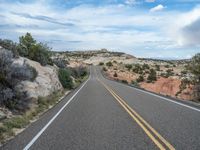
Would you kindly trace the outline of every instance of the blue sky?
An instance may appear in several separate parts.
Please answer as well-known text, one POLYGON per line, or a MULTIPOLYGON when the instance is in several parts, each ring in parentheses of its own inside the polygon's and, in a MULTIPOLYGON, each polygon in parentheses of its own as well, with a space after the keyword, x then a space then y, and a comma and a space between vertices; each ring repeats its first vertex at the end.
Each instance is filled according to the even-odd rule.
POLYGON ((200 51, 200 0, 0 0, 0 38, 18 41, 18 37, 29 31, 37 40, 48 43, 55 50, 82 50, 106 48, 115 51, 121 51, 140 57, 167 58, 172 58, 176 59, 189 58, 200 51))

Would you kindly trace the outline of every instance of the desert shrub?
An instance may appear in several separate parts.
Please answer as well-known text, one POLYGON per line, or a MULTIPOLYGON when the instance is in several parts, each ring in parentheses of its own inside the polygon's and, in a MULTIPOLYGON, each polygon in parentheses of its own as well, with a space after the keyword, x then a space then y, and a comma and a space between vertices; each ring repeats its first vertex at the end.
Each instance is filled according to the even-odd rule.
POLYGON ((142 68, 140 65, 141 64, 135 64, 133 67, 132 71, 136 73, 139 73, 140 72, 141 74, 142 68))
POLYGON ((130 64, 126 64, 125 66, 130 72, 130 70, 132 67, 132 65, 130 64))
POLYGON ((4 106, 10 109, 13 109, 15 105, 14 98, 15 100, 15 95, 14 90, 1 84, 0 85, 0 105, 3 106, 4 106))
POLYGON ((23 80, 27 80, 34 81, 37 76, 38 73, 37 73, 36 69, 27 64, 26 64, 22 66, 20 65, 12 65, 11 68, 11 76, 13 79, 20 80, 20 81, 23 80))
POLYGON ((110 61, 106 63, 106 66, 110 67, 113 66, 112 61, 111 63, 110 61))
POLYGON ((175 75, 174 74, 173 69, 167 69, 166 71, 166 75, 167 77, 175 75))
POLYGON ((73 87, 73 82, 71 77, 70 76, 70 71, 66 69, 59 69, 58 76, 61 83, 63 87, 64 88, 68 89, 72 89, 73 87))
POLYGON ((187 74, 187 70, 182 70, 181 73, 182 75, 186 75, 187 74))
POLYGON ((158 64, 155 65, 156 71, 160 71, 160 65, 156 65, 158 64))
POLYGON ((168 65, 163 66, 166 68, 167 68, 171 67, 168 65))
POLYGON ((180 86, 179 86, 181 91, 187 88, 187 84, 188 85, 192 82, 186 78, 182 79, 181 82, 180 86))
POLYGON ((144 63, 142 66, 142 69, 145 70, 146 69, 150 69, 149 65, 144 63))
POLYGON ((122 83, 128 84, 128 81, 126 80, 121 80, 122 83))
POLYGON ((4 49, 0 50, 0 83, 5 86, 9 86, 9 82, 7 82, 11 79, 11 75, 10 71, 11 71, 10 67, 13 61, 13 56, 12 52, 4 49))
POLYGON ((116 77, 118 77, 118 74, 115 72, 113 76, 116 77))
POLYGON ((162 77, 167 78, 170 76, 167 76, 167 74, 163 72, 159 75, 162 77))
POLYGON ((35 68, 31 67, 28 65, 18 66, 20 65, 14 65, 12 64, 13 60, 13 56, 12 51, 11 51, 3 49, 0 52, 0 105, 3 106, 4 106, 10 109, 20 109, 20 106, 21 108, 23 104, 24 110, 26 107, 23 102, 25 95, 24 93, 19 93, 15 87, 19 81, 26 80, 31 80, 31 81, 35 79, 37 75, 35 68))
POLYGON ((144 73, 141 69, 138 73, 138 74, 142 75, 144 73))
POLYGON ((99 65, 102 66, 104 65, 104 62, 100 62, 99 65))
POLYGON ((105 71, 106 73, 107 69, 106 67, 105 67, 103 67, 103 71, 105 71))
POLYGON ((135 80, 138 82, 143 82, 144 81, 144 77, 141 75, 135 80))
POLYGON ((144 70, 146 71, 143 73, 148 74, 151 72, 149 70, 144 70))
POLYGON ((154 69, 150 69, 150 72, 147 78, 147 82, 152 82, 157 80, 156 71, 154 69))
POLYGON ((118 62, 115 60, 112 62, 116 64, 118 62))
POLYGON ((26 35, 19 37, 19 54, 24 57, 28 57, 30 52, 30 51, 35 44, 36 44, 36 40, 34 39, 30 33, 26 33, 26 35))
POLYGON ((18 51, 20 55, 21 56, 26 57, 30 59, 38 62, 42 65, 47 65, 47 64, 51 65, 53 64, 51 59, 50 58, 51 54, 50 52, 50 48, 45 44, 41 43, 37 43, 35 39, 34 39, 30 33, 26 33, 26 35, 19 37, 19 40, 18 51))
POLYGON ((134 86, 139 87, 139 85, 137 81, 134 80, 130 83, 134 86))
POLYGON ((195 83, 193 94, 194 92, 194 98, 196 101, 200 101, 200 53, 196 54, 196 55, 192 57, 191 61, 188 66, 189 67, 187 67, 194 76, 194 85, 195 83))
POLYGON ((28 58, 29 58, 40 63, 40 64, 44 66, 48 64, 51 65, 53 64, 51 59, 50 56, 51 56, 50 49, 47 45, 40 43, 34 45, 30 48, 32 49, 29 49, 28 58))
POLYGON ((5 39, 4 40, 0 39, 0 46, 1 46, 6 49, 9 50, 11 50, 14 56, 14 57, 18 57, 19 56, 18 49, 18 44, 13 42, 13 41, 5 39))
POLYGON ((68 68, 69 71, 72 77, 73 76, 75 78, 81 78, 85 77, 88 73, 88 72, 87 68, 82 66, 77 66, 79 67, 72 68, 68 68))
POLYGON ((67 60, 59 58, 56 58, 52 60, 54 64, 60 68, 65 68, 68 63, 69 65, 69 62, 67 60))

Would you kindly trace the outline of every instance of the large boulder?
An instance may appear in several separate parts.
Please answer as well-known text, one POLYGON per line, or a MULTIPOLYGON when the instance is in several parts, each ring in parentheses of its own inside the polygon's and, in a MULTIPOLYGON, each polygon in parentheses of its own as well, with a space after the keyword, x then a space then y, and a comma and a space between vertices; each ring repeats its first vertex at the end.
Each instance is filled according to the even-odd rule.
POLYGON ((16 84, 18 85, 14 88, 20 92, 26 93, 26 95, 30 98, 37 98, 40 96, 42 97, 47 96, 58 90, 62 90, 62 86, 58 78, 57 72, 58 68, 55 66, 48 66, 50 65, 45 66, 41 66, 40 63, 27 59, 28 58, 19 57, 19 58, 14 60, 13 64, 18 65, 26 65, 26 64, 36 69, 37 73, 37 76, 34 81, 29 81, 27 80, 19 82, 21 83, 16 84))

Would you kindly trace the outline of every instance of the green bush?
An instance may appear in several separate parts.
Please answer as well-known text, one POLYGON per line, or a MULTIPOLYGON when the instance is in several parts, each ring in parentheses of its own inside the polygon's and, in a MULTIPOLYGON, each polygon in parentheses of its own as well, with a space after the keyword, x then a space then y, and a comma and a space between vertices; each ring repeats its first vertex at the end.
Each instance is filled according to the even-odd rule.
POLYGON ((134 86, 139 87, 139 85, 137 81, 133 80, 131 84, 134 86))
POLYGON ((171 67, 168 65, 163 66, 166 68, 167 68, 171 67))
POLYGON ((148 69, 150 69, 149 65, 144 63, 142 67, 143 70, 148 69))
POLYGON ((50 57, 51 56, 50 49, 47 45, 40 43, 34 45, 30 48, 32 49, 29 49, 28 58, 29 58, 40 63, 40 64, 44 66, 48 64, 51 65, 52 65, 52 61, 50 57))
POLYGON ((63 87, 64 88, 68 89, 72 89, 73 87, 73 82, 70 76, 70 74, 69 70, 65 69, 59 69, 58 76, 61 83, 63 87))
POLYGON ((45 44, 41 43, 37 43, 35 39, 34 39, 30 33, 26 33, 26 35, 24 36, 19 37, 19 40, 18 51, 20 55, 21 56, 26 57, 30 59, 38 62, 42 65, 47 65, 47 64, 51 65, 53 64, 51 59, 50 58, 51 54, 50 52, 50 48, 45 44))
POLYGON ((5 39, 5 40, 0 39, 0 46, 2 46, 4 48, 13 52, 14 57, 18 57, 19 56, 18 49, 18 44, 13 42, 13 41, 5 39))
POLYGON ((167 69, 166 71, 166 75, 167 77, 175 75, 174 74, 173 69, 167 69))
POLYGON ((65 59, 59 58, 55 58, 52 60, 54 64, 60 68, 66 68, 67 64, 69 64, 69 62, 65 59))
POLYGON ((3 123, 4 125, 5 126, 9 129, 17 128, 21 128, 26 126, 29 122, 29 120, 27 118, 23 117, 15 117, 3 123))
POLYGON ((122 83, 128 84, 128 81, 126 80, 121 80, 122 83))
POLYGON ((156 71, 154 69, 150 69, 150 73, 147 78, 147 82, 152 82, 157 80, 156 71))
POLYGON ((160 71, 160 65, 157 65, 156 63, 155 67, 157 71, 160 71))
POLYGON ((192 57, 191 61, 188 66, 187 68, 188 68, 190 72, 194 75, 194 80, 193 78, 194 84, 194 89, 193 93, 194 97, 194 100, 199 101, 200 101, 200 53, 196 54, 196 55, 192 57))
POLYGON ((75 78, 81 78, 85 77, 88 73, 87 67, 80 66, 78 67, 72 68, 68 68, 69 71, 72 77, 73 76, 75 78))
POLYGON ((102 62, 100 62, 99 65, 102 66, 105 64, 102 62))
POLYGON ((19 54, 24 57, 28 57, 29 55, 29 53, 32 47, 36 44, 36 40, 34 39, 30 33, 26 33, 26 35, 24 36, 19 37, 19 54))
POLYGON ((135 64, 133 67, 132 71, 136 73, 141 73, 143 69, 142 68, 140 65, 141 64, 135 64))
POLYGON ((144 81, 144 77, 141 75, 135 80, 138 82, 143 82, 144 81))
POLYGON ((106 63, 106 66, 110 67, 113 66, 112 61, 111 63, 110 61, 106 63))
POLYGON ((186 75, 187 74, 187 70, 182 70, 181 73, 182 75, 186 75))
POLYGON ((130 64, 126 64, 125 66, 129 71, 132 67, 132 65, 130 64))

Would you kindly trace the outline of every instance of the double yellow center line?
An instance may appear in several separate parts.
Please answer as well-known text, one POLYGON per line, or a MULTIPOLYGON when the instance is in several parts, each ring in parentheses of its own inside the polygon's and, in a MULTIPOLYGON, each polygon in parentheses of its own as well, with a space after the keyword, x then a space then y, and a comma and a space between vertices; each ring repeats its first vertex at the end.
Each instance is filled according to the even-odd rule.
POLYGON ((155 144, 159 149, 163 150, 167 149, 174 150, 176 149, 167 141, 148 123, 132 108, 118 95, 109 87, 104 83, 100 80, 98 79, 101 84, 103 84, 103 85, 111 94, 119 103, 126 111, 136 122, 143 130, 147 135, 155 144))

